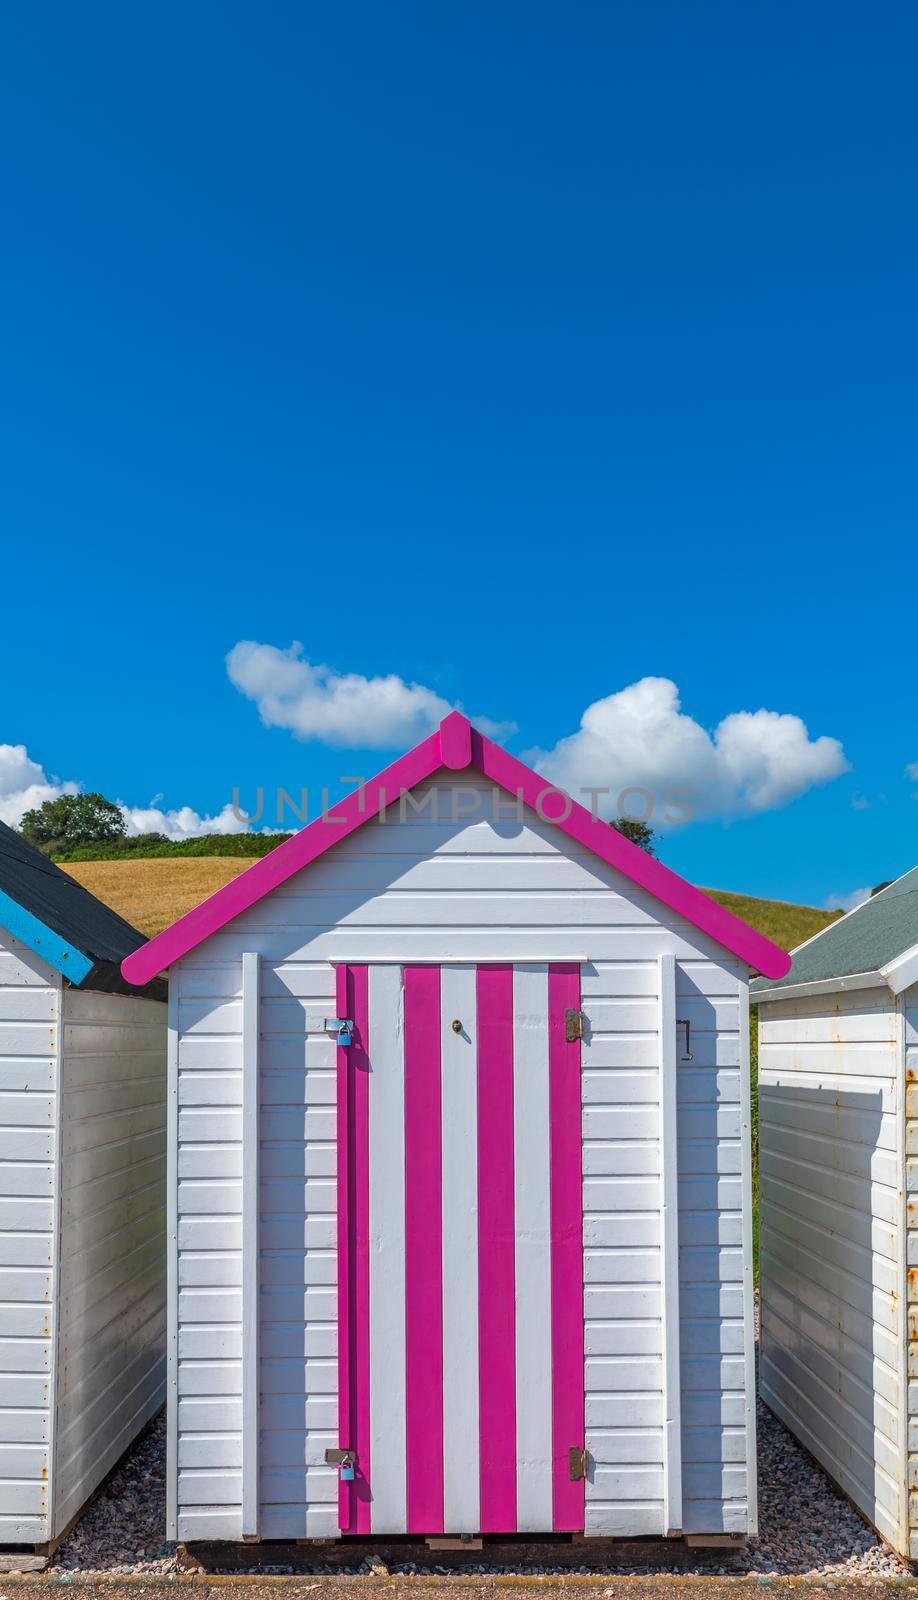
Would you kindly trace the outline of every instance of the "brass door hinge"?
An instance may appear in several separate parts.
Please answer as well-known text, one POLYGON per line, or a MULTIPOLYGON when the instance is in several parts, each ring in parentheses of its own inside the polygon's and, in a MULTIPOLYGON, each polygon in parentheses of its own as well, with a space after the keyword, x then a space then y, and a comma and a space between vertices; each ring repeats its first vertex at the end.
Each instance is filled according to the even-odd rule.
POLYGON ((585 1448, 571 1447, 569 1451, 569 1481, 581 1481, 587 1477, 588 1453, 585 1448))
POLYGON ((564 1012, 565 1037, 566 1043, 584 1039, 585 1016, 582 1010, 573 1008, 566 1008, 564 1012))

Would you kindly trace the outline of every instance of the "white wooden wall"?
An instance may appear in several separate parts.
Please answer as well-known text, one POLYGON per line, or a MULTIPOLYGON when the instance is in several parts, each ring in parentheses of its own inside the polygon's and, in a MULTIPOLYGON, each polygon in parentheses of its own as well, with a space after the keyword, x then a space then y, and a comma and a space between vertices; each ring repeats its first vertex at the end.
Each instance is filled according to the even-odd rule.
POLYGON ((907 1485, 909 1493, 909 1529, 908 1554, 912 1560, 918 1559, 918 984, 899 996, 905 1059, 905 1141, 908 1197, 906 1254, 907 1266, 907 1485))
POLYGON ((324 1465, 324 1448, 336 1442, 334 1043, 316 1030, 334 1010, 333 960, 580 960, 591 1035, 583 1054, 587 1442, 596 1467, 587 1487, 587 1531, 594 1535, 664 1532, 663 1333, 661 1289, 659 956, 670 951, 676 959, 677 1016, 691 1018, 693 1062, 679 1064, 679 1234, 682 1254, 681 1333, 683 1527, 690 1532, 743 1531, 754 1526, 754 1482, 746 1475, 752 1439, 751 1281, 743 1276, 741 1020, 747 972, 709 940, 545 823, 494 822, 491 785, 440 780, 440 822, 423 811, 370 824, 183 959, 170 974, 177 1078, 175 1190, 177 1312, 170 1377, 179 1401, 173 1412, 170 1527, 181 1539, 241 1537, 242 1528, 242 955, 260 954, 260 1305, 258 1530, 262 1537, 331 1537, 337 1532, 336 1473, 324 1465), (449 790, 461 790, 464 821, 450 822, 449 790))
POLYGON ((904 1241, 901 1156, 901 1055, 896 1001, 884 988, 768 1003, 760 1007, 759 1085, 761 1358, 761 1396, 893 1544, 904 1549, 906 1514, 903 1462, 902 1391, 904 1241))
POLYGON ((0 1543, 41 1543, 49 1537, 50 1438, 53 1400, 52 1349, 55 1307, 55 1158, 58 1114, 57 1065, 61 980, 55 970, 0 928, 0 1543))
POLYGON ((164 1400, 166 1288, 165 1209, 166 1118, 166 1006, 162 1001, 64 988, 61 1061, 60 1245, 56 1419, 53 1473, 53 1536, 64 1527, 164 1400))
POLYGON ((57 972, 0 929, 0 1543, 44 1544, 63 1529, 149 1417, 163 1404, 164 1388, 165 1258, 164 1215, 166 1006, 162 1003, 81 991, 64 986, 57 972))

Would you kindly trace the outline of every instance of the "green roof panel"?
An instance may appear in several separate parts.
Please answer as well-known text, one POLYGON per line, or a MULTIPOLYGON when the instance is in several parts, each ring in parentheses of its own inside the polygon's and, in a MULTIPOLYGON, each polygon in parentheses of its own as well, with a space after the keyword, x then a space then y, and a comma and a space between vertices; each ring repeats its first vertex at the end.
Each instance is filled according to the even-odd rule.
POLYGON ((786 976, 780 980, 758 979, 751 987, 753 993, 763 990, 780 990, 797 984, 827 980, 880 969, 918 943, 918 870, 918 866, 803 945, 793 954, 792 965, 786 976))

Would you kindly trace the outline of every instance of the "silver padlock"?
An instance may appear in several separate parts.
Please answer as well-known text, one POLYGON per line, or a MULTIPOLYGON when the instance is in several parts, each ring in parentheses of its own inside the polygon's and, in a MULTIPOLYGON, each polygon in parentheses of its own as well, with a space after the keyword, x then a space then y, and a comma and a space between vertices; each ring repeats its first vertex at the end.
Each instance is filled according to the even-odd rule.
POLYGON ((352 1044, 353 1024, 350 1020, 342 1020, 339 1030, 337 1042, 340 1047, 347 1048, 352 1044))

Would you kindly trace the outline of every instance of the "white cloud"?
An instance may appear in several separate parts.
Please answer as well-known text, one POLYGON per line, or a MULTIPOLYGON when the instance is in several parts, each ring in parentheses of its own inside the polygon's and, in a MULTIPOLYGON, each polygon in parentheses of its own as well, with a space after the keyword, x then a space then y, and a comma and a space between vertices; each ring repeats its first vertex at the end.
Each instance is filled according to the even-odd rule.
POLYGON ((905 775, 913 782, 918 783, 918 761, 907 764, 905 771, 905 775))
MULTIPOLYGON (((658 827, 679 814, 679 807, 687 805, 693 818, 733 817, 781 808, 816 785, 824 784, 850 769, 839 740, 826 736, 812 740, 803 721, 796 715, 765 710, 732 712, 723 718, 712 734, 682 711, 677 685, 665 678, 647 677, 588 706, 578 731, 560 740, 552 749, 531 751, 527 757, 558 786, 572 792, 603 784, 611 792, 597 802, 601 815, 617 815, 619 797, 626 789, 641 789, 653 796, 653 825, 658 827), (667 804, 667 794, 679 790, 678 802, 667 804)), ((631 796, 624 809, 637 815, 643 803, 631 796)))
POLYGON ((825 908, 829 910, 839 910, 843 912, 850 912, 870 899, 872 891, 870 887, 862 887, 843 895, 835 894, 828 896, 825 901, 825 908))
POLYGON ((26 811, 65 794, 78 793, 79 785, 72 781, 64 783, 45 774, 44 769, 29 756, 25 745, 0 744, 0 820, 13 827, 17 827, 26 811))
POLYGON ((237 817, 229 803, 215 816, 203 816, 187 805, 174 810, 163 811, 154 802, 148 807, 129 807, 118 801, 125 820, 127 836, 153 832, 161 833, 171 840, 182 840, 209 834, 229 835, 248 831, 248 825, 237 817))
MULTIPOLYGON (((412 745, 434 730, 453 706, 434 691, 391 674, 370 678, 354 673, 343 674, 303 658, 303 646, 296 641, 286 650, 247 639, 236 644, 225 657, 228 674, 235 687, 256 704, 264 724, 289 730, 300 740, 316 739, 337 747, 391 749, 412 745)), ((475 723, 483 731, 498 739, 514 731, 515 725, 476 716, 475 723)))
MULTIPOLYGON (((531 751, 528 756, 552 782, 574 793, 600 784, 610 791, 598 804, 602 815, 618 815, 620 793, 629 788, 648 790, 654 801, 653 826, 664 826, 669 792, 682 791, 670 807, 674 812, 687 803, 694 818, 731 817, 779 808, 817 784, 824 784, 850 769, 840 742, 827 736, 811 739, 800 717, 766 710, 734 712, 724 717, 712 734, 682 711, 675 683, 650 676, 590 705, 582 716, 580 728, 548 750, 531 751)), ((286 650, 243 640, 227 655, 227 671, 237 688, 256 703, 264 722, 329 744, 373 748, 399 748, 430 732, 450 709, 449 704, 431 690, 393 675, 368 679, 355 674, 343 675, 305 661, 298 643, 286 650)), ((63 794, 79 793, 81 784, 48 776, 23 745, 0 745, 0 819, 17 826, 25 810, 63 794)), ((129 836, 155 831, 177 840, 209 834, 235 835, 248 829, 227 803, 217 815, 204 815, 188 805, 164 810, 157 795, 146 807, 119 802, 129 836)), ((510 733, 515 725, 475 718, 477 725, 497 737, 510 733)), ((632 798, 624 809, 639 811, 632 798)))

